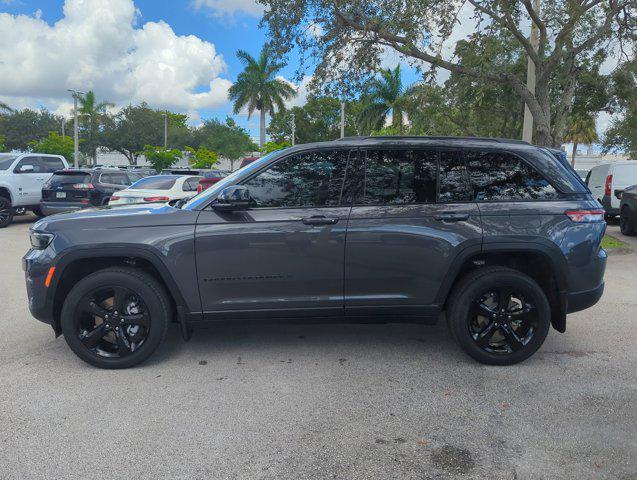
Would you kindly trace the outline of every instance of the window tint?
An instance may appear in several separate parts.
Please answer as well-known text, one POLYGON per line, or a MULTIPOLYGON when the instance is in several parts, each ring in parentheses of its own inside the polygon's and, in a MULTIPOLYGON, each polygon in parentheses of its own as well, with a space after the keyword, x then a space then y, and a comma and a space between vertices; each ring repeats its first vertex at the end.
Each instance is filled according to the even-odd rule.
POLYGON ((89 173, 75 171, 77 172, 67 172, 54 174, 51 178, 48 183, 52 186, 64 185, 80 183, 90 183, 91 179, 91 174, 89 173))
POLYGON ((131 184, 131 181, 126 173, 115 172, 105 173, 100 174, 100 182, 102 183, 114 185, 122 185, 126 186, 131 184))
POLYGON ((43 172, 52 173, 58 170, 61 170, 65 168, 63 162, 59 158, 51 157, 39 157, 43 168, 43 172))
POLYGON ((439 202, 451 202, 466 201, 471 199, 471 193, 468 188, 466 170, 461 155, 460 151, 454 151, 440 150, 440 157, 439 180, 439 202))
POLYGON ((42 173, 43 171, 41 163, 39 157, 29 156, 30 157, 25 157, 19 161, 14 170, 17 173, 21 173, 20 170, 23 166, 29 165, 33 166, 33 172, 21 172, 24 173, 42 173))
POLYGON ((146 177, 138 181, 129 188, 134 189, 139 189, 162 190, 170 190, 174 185, 178 177, 174 176, 162 175, 157 176, 152 176, 146 177))
POLYGON ((475 200, 480 201, 519 200, 548 199, 557 197, 559 193, 537 171, 517 157, 507 152, 473 151, 467 151, 467 166, 475 200))
POLYGON ((367 205, 429 203, 435 202, 436 196, 437 152, 432 149, 421 149, 417 150, 366 150, 366 160, 364 177, 363 198, 360 203, 367 205))
POLYGON ((296 154, 277 162, 266 170, 243 184, 248 187, 257 207, 294 207, 317 206, 333 206, 340 205, 343 192, 343 185, 348 156, 348 150, 332 150, 330 151, 319 151, 296 154))
POLYGON ((184 183, 182 187, 183 192, 184 191, 197 191, 197 187, 199 182, 199 177, 189 177, 184 183))
POLYGON ((15 156, 10 156, 0 155, 0 170, 6 170, 10 167, 13 162, 17 157, 15 156))

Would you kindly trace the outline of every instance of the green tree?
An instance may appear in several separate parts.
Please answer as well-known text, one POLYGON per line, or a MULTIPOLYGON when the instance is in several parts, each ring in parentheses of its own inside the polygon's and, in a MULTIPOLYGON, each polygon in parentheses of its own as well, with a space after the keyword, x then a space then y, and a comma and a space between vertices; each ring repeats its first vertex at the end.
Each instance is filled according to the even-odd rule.
POLYGON ((4 111, 7 112, 11 112, 13 111, 11 107, 7 104, 3 102, 0 102, 0 112, 4 111))
POLYGON ((143 150, 137 153, 145 156, 147 162, 151 164, 154 169, 158 172, 164 169, 169 168, 176 163, 177 163, 182 156, 182 152, 178 149, 167 149, 163 147, 145 145, 143 150))
POLYGON ((293 97, 296 92, 290 84, 276 77, 277 73, 283 68, 284 64, 274 62, 268 50, 264 46, 257 60, 243 50, 237 51, 237 56, 245 67, 238 77, 236 83, 229 89, 229 98, 233 101, 234 113, 237 114, 242 108, 247 107, 249 118, 256 109, 260 114, 260 146, 265 145, 266 121, 266 114, 274 112, 278 107, 279 111, 284 109, 284 101, 293 97))
POLYGON ((38 111, 29 109, 15 110, 6 114, 0 115, 0 133, 5 136, 5 145, 8 150, 15 150, 26 151, 29 147, 29 142, 38 140, 47 136, 50 131, 56 131, 61 127, 62 118, 55 115, 44 109, 38 111))
MULTIPOLYGON (((280 143, 287 140, 291 142, 292 128, 292 115, 294 115, 295 133, 295 143, 307 143, 334 140, 340 137, 341 101, 336 98, 324 96, 310 96, 304 106, 297 106, 287 110, 282 110, 272 114, 267 131, 273 141, 280 143)), ((345 136, 358 135, 358 128, 357 119, 360 108, 359 102, 352 101, 345 104, 345 136)))
POLYGON ((620 69, 613 74, 611 92, 612 90, 611 111, 616 115, 604 135, 603 148, 605 152, 612 151, 626 152, 632 159, 637 159, 637 59, 627 63, 620 69))
POLYGON ((601 48, 622 47, 625 53, 635 51, 635 32, 637 28, 637 5, 634 0, 575 1, 569 0, 542 1, 540 11, 534 9, 532 1, 470 0, 466 1, 475 13, 467 26, 472 27, 471 42, 481 42, 486 38, 503 32, 507 33, 536 67, 536 87, 534 92, 527 88, 525 72, 515 74, 509 71, 509 65, 498 65, 487 60, 475 67, 464 66, 456 59, 443 56, 444 44, 453 34, 463 2, 452 0, 407 0, 396 2, 381 0, 345 0, 337 2, 330 0, 261 0, 265 7, 263 23, 268 27, 272 46, 279 55, 285 55, 298 47, 302 55, 316 59, 313 84, 323 90, 355 92, 369 75, 378 70, 381 57, 389 49, 412 62, 469 77, 475 82, 507 85, 529 108, 534 120, 536 144, 551 146, 560 144, 572 105, 579 71, 585 58, 601 48), (519 26, 536 24, 539 33, 538 48, 534 47, 519 26), (308 24, 320 28, 326 34, 313 36, 307 34, 308 24))
POLYGON ((261 154, 266 154, 286 148, 290 147, 292 144, 288 141, 284 141, 280 143, 274 142, 275 141, 271 141, 265 143, 261 150, 261 154))
MULTIPOLYGON (((130 105, 121 109, 117 114, 106 119, 102 134, 102 145, 111 150, 119 152, 126 156, 131 164, 137 164, 139 153, 148 145, 162 145, 164 140, 164 111, 153 110, 145 103, 134 106, 130 105)), ((168 121, 169 125, 168 134, 169 146, 175 148, 182 148, 191 143, 191 136, 187 124, 187 115, 175 114, 169 112, 168 121)))
POLYGON ((192 135, 192 145, 196 148, 202 146, 217 153, 221 157, 229 159, 231 163, 231 169, 234 170, 234 162, 249 153, 258 150, 258 146, 254 144, 247 131, 237 125, 233 119, 227 117, 225 123, 215 119, 206 120, 202 126, 195 130, 192 135))
POLYGON ((0 135, 0 152, 4 152, 6 149, 5 141, 5 137, 2 135, 0 135))
POLYGON ((84 130, 86 137, 85 142, 83 142, 85 152, 91 157, 93 164, 96 164, 96 159, 97 149, 100 141, 99 134, 100 127, 107 113, 107 109, 115 105, 108 102, 97 102, 95 95, 93 91, 88 91, 86 94, 78 95, 78 113, 86 122, 84 130))
POLYGON ((403 84, 401 76, 401 68, 399 64, 394 70, 388 69, 380 69, 380 78, 376 77, 372 78, 365 87, 365 91, 362 100, 362 108, 359 119, 359 123, 364 131, 370 131, 382 129, 389 114, 392 114, 392 125, 399 134, 403 134, 403 114, 409 97, 407 90, 403 84))
POLYGON ((195 150, 194 148, 188 146, 184 149, 192 154, 191 155, 189 162, 192 168, 203 169, 210 168, 218 162, 218 156, 215 152, 211 151, 206 148, 202 146, 195 150))
POLYGON ((565 137, 564 137, 566 141, 573 143, 571 165, 574 166, 575 162, 575 157, 578 145, 581 144, 590 145, 598 140, 595 119, 593 116, 576 116, 569 119, 569 122, 565 137))
POLYGON ((71 162, 74 157, 74 141, 72 137, 68 136, 60 136, 57 132, 53 131, 49 132, 48 136, 38 141, 33 141, 29 142, 30 150, 34 152, 60 155, 64 156, 67 161, 71 162))

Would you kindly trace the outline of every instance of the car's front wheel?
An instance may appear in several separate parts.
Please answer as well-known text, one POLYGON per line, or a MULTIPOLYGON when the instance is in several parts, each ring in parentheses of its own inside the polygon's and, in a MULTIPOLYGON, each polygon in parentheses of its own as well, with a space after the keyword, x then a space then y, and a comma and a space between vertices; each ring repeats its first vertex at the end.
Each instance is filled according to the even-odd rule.
POLYGON ((545 294, 539 285, 530 277, 516 270, 503 267, 488 267, 471 272, 463 278, 455 289, 450 299, 447 314, 450 329, 455 340, 467 354, 482 363, 494 365, 509 365, 523 361, 535 353, 543 343, 550 328, 550 307, 545 294))
POLYGON ((12 207, 10 199, 0 196, 0 228, 4 228, 13 222, 14 211, 12 207))
POLYGON ((133 366, 147 359, 156 349, 165 337, 171 312, 169 300, 162 286, 151 276, 134 268, 122 267, 115 267, 101 270, 86 277, 76 284, 65 300, 61 314, 61 326, 66 342, 76 355, 86 362, 101 368, 125 368, 133 366))

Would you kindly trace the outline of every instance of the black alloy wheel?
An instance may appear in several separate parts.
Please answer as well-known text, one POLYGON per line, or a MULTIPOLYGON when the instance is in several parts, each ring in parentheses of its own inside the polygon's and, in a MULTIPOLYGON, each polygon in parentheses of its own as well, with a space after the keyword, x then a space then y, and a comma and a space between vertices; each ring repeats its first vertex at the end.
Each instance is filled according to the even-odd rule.
POLYGON ((101 368, 127 368, 140 363, 150 356, 164 339, 172 313, 170 302, 164 288, 157 279, 145 272, 131 267, 113 267, 98 271, 78 281, 66 297, 61 314, 61 329, 67 343, 76 355, 88 363, 101 368))
POLYGON ((533 304, 509 287, 499 287, 490 290, 479 296, 473 303, 468 324, 470 335, 480 348, 490 353, 505 355, 522 350, 531 340, 537 327, 537 310, 533 304))
POLYGON ((447 303, 446 316, 451 333, 455 340, 467 354, 482 363, 493 365, 511 365, 522 361, 534 354, 544 342, 551 325, 551 310, 546 294, 534 279, 520 271, 505 267, 494 266, 481 268, 468 273, 457 285, 447 303))
POLYGON ((13 221, 14 211, 11 205, 11 201, 5 197, 0 197, 0 228, 6 227, 13 221))
POLYGON ((621 209, 620 216, 620 230, 622 234, 629 236, 635 235, 635 228, 632 224, 630 218, 631 213, 629 208, 627 206, 621 209))
POLYGON ((107 287, 95 289, 85 294, 77 306, 75 313, 76 334, 84 347, 98 356, 110 358, 115 357, 126 357, 141 347, 147 338, 150 330, 150 317, 146 306, 140 298, 132 291, 124 287, 107 287))

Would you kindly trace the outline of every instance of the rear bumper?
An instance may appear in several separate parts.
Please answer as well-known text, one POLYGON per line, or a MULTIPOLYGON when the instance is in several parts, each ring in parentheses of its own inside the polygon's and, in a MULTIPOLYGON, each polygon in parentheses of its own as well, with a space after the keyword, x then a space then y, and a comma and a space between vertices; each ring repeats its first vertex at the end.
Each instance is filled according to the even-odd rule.
POLYGON ((572 313, 586 309, 596 304, 603 295, 605 285, 603 281, 598 287, 593 289, 579 292, 574 292, 566 294, 566 304, 567 302, 566 311, 568 313, 572 313))
POLYGON ((42 201, 40 205, 41 210, 43 214, 47 216, 52 215, 58 213, 65 213, 77 211, 82 209, 89 208, 93 206, 89 203, 73 202, 46 202, 42 201))
POLYGON ((610 196, 606 195, 602 198, 601 202, 607 215, 619 215, 619 209, 617 206, 617 208, 612 206, 612 200, 610 196))

